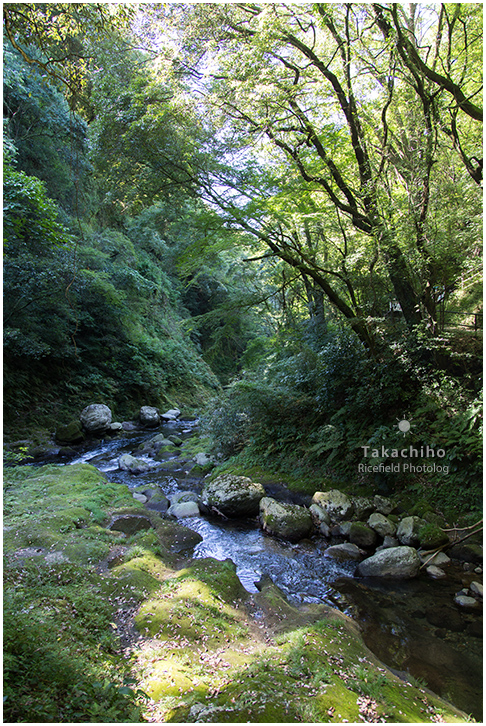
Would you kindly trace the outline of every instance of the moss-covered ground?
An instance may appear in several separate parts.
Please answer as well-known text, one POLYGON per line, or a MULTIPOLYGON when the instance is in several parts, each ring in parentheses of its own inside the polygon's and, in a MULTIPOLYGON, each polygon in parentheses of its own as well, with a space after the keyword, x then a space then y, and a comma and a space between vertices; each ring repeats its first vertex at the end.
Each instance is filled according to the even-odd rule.
POLYGON ((386 669, 364 645, 355 624, 343 615, 324 606, 292 607, 270 580, 253 596, 243 589, 231 561, 181 559, 185 542, 192 542, 186 529, 146 511, 124 485, 108 483, 102 474, 89 465, 7 468, 4 493, 5 512, 5 718, 6 722, 232 722, 342 722, 379 721, 407 723, 438 721, 465 722, 466 716, 419 686, 403 682, 386 669), (130 537, 107 528, 114 514, 139 513, 151 518, 152 527, 130 537))

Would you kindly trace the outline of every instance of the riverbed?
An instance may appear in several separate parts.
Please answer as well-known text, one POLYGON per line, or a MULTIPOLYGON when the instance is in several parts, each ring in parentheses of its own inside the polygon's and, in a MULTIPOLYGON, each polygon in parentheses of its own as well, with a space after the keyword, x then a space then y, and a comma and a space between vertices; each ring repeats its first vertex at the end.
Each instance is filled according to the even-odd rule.
MULTIPOLYGON (((407 582, 354 578, 355 562, 338 562, 323 555, 330 542, 321 537, 315 537, 293 544, 266 536, 259 527, 256 519, 230 520, 201 516, 181 519, 183 524, 199 533, 203 538, 194 551, 194 558, 212 557, 219 560, 230 558, 235 563, 240 580, 248 592, 256 592, 261 578, 268 575, 294 605, 306 602, 324 603, 343 611, 359 623, 366 644, 378 657, 404 679, 416 679, 478 720, 482 721, 482 616, 471 614, 458 616, 453 601, 454 593, 460 590, 467 575, 460 564, 450 565, 447 580, 433 581, 425 574, 407 582), (454 630, 446 620, 438 623, 433 613, 450 612, 454 630)), ((70 463, 86 462, 95 466, 111 480, 124 483, 131 489, 143 487, 160 490, 168 497, 180 491, 201 492, 204 480, 190 473, 193 463, 185 452, 184 445, 165 455, 163 461, 155 461, 146 455, 135 454, 147 462, 149 469, 144 474, 132 475, 118 469, 118 459, 124 453, 133 454, 156 433, 175 434, 185 441, 197 430, 197 420, 169 422, 155 431, 126 431, 115 438, 83 445, 83 450, 70 463)), ((269 495, 295 502, 295 496, 281 488, 273 488, 269 495)))

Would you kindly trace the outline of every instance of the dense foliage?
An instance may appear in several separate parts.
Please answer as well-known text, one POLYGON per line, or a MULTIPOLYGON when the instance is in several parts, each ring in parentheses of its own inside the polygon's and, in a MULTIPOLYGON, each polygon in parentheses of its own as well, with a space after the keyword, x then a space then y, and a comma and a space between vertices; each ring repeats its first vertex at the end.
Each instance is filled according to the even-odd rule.
MULTIPOLYGON (((309 4, 290 6, 278 4, 98 5, 62 4, 5 4, 5 323, 5 407, 7 431, 37 424, 45 425, 94 400, 103 400, 121 416, 132 415, 140 403, 200 405, 226 385, 207 413, 216 449, 226 456, 243 455, 299 471, 319 470, 338 477, 354 478, 364 445, 393 447, 404 438, 396 422, 411 420, 410 442, 444 448, 452 482, 461 490, 456 502, 477 506, 480 415, 481 270, 480 266, 481 14, 479 5, 309 4)), ((408 485, 446 495, 445 479, 435 474, 408 478, 408 485)), ((397 477, 387 480, 388 489, 407 485, 397 477)))

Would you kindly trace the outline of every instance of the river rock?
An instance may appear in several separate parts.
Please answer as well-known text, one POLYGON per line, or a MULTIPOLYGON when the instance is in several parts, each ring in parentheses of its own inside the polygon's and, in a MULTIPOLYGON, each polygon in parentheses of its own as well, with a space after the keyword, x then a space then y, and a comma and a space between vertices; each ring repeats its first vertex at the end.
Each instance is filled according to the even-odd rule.
POLYGON ((192 491, 180 491, 170 496, 171 506, 178 503, 185 502, 198 502, 199 498, 198 494, 192 491))
POLYGON ((475 610, 480 608, 479 602, 475 598, 459 593, 454 596, 454 603, 462 609, 469 610, 475 610))
POLYGON ((84 408, 80 415, 80 422, 83 427, 88 433, 106 430, 106 429, 111 422, 112 413, 109 407, 103 404, 91 404, 84 408))
POLYGON ((195 501, 180 501, 172 504, 167 511, 167 514, 176 518, 194 517, 199 516, 200 513, 198 505, 195 501))
POLYGON ((326 492, 315 492, 312 498, 312 503, 316 504, 326 510, 331 520, 334 521, 349 520, 352 516, 354 512, 354 506, 348 497, 339 490, 334 489, 326 492))
POLYGON ((123 454, 118 460, 118 466, 120 470, 127 471, 131 474, 138 474, 146 472, 150 468, 148 463, 142 460, 136 458, 129 454, 123 454))
POLYGON ((120 422, 111 422, 107 428, 108 430, 109 431, 113 433, 117 433, 123 430, 123 424, 120 422))
POLYGON ((178 447, 182 445, 183 441, 183 439, 176 435, 172 434, 173 435, 168 436, 168 440, 175 446, 178 447))
POLYGON ((142 493, 138 492, 133 492, 132 497, 137 501, 143 504, 147 503, 148 499, 146 495, 142 493))
POLYGON ((265 497, 260 500, 259 506, 260 510, 260 517, 263 530, 272 536, 276 536, 294 542, 296 542, 308 536, 312 529, 312 516, 307 508, 296 504, 284 503, 269 497, 265 497))
POLYGON ((429 565, 426 569, 427 574, 433 579, 442 579, 446 577, 446 573, 442 569, 435 565, 429 565))
POLYGON ((379 495, 375 495, 373 501, 374 507, 378 513, 387 516, 393 512, 397 505, 391 500, 386 497, 379 495))
POLYGON ((428 565, 432 565, 442 567, 449 564, 451 560, 445 553, 439 552, 432 557, 430 554, 424 554, 421 552, 418 553, 422 563, 427 562, 428 565))
POLYGON ((148 406, 142 406, 139 412, 139 420, 141 425, 145 427, 155 427, 159 425, 160 421, 160 417, 158 409, 154 407, 148 406))
POLYGON ((248 477, 229 474, 224 474, 217 477, 212 481, 205 484, 201 494, 201 503, 211 510, 218 512, 228 517, 243 517, 257 515, 259 508, 259 502, 265 495, 265 491, 262 485, 253 481, 248 477))
POLYGON ((379 551, 359 564, 357 570, 357 574, 363 577, 378 577, 407 579, 415 577, 419 573, 420 565, 420 559, 415 549, 408 546, 399 546, 401 547, 389 548, 379 551))
POLYGON ((375 531, 362 522, 352 522, 349 531, 349 538, 350 542, 356 545, 360 548, 371 548, 376 545, 377 535, 375 531))
POLYGON ((368 519, 368 526, 373 529, 376 533, 382 537, 389 536, 393 536, 396 532, 396 528, 395 524, 384 515, 377 512, 370 515, 368 519))
POLYGON ((193 459, 195 463, 199 466, 204 467, 212 463, 212 460, 210 456, 203 452, 200 452, 195 455, 193 459))
POLYGON ((354 508, 354 513, 355 517, 359 520, 367 520, 368 518, 373 512, 375 508, 373 503, 371 499, 364 497, 354 497, 352 501, 354 508))
POLYGON ((83 441, 85 437, 80 421, 73 421, 64 426, 58 426, 55 435, 56 440, 61 443, 75 443, 83 441))
POLYGON ((421 528, 427 523, 424 520, 416 516, 408 516, 401 520, 396 531, 396 536, 402 545, 411 546, 418 545, 420 541, 419 533, 421 528))
POLYGON ((171 421, 175 420, 180 416, 181 412, 179 409, 169 409, 169 410, 162 414, 160 414, 160 418, 167 421, 171 421))
POLYGON ((309 510, 312 517, 317 526, 325 522, 326 525, 330 525, 331 521, 330 517, 328 513, 325 509, 320 506, 316 504, 311 504, 309 510))
POLYGON ((159 490, 153 491, 151 490, 149 493, 149 499, 146 505, 146 508, 152 510, 162 513, 165 513, 168 509, 170 505, 169 501, 163 493, 159 490))
POLYGON ((362 553, 356 544, 349 543, 341 543, 343 544, 334 545, 327 548, 324 553, 324 556, 335 559, 339 561, 347 561, 352 560, 356 561, 362 559, 362 553))
POLYGON ((472 581, 470 587, 471 592, 480 597, 483 598, 483 584, 477 581, 472 581))

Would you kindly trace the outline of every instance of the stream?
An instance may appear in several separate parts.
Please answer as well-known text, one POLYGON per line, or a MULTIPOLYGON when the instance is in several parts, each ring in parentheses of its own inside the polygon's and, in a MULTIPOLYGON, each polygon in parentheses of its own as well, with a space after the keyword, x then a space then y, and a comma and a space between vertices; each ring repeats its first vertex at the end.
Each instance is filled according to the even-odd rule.
MULTIPOLYGON (((322 556, 329 543, 320 536, 292 544, 266 536, 259 528, 256 520, 226 520, 202 516, 180 519, 182 524, 198 532, 204 538, 194 549, 194 558, 212 557, 219 560, 229 558, 235 563, 240 580, 248 593, 257 592, 256 583, 267 574, 293 604, 324 603, 340 610, 359 623, 365 643, 394 673, 405 679, 414 678, 477 720, 482 722, 482 615, 460 613, 453 604, 453 596, 473 577, 458 564, 450 566, 446 580, 431 580, 425 573, 412 580, 395 581, 353 577, 357 563, 336 561, 322 556)), ((166 455, 165 461, 155 461, 137 452, 140 445, 158 433, 175 434, 184 440, 192 436, 197 427, 197 421, 177 420, 152 430, 125 431, 118 437, 84 445, 69 463, 91 463, 112 481, 124 483, 131 489, 143 486, 149 489, 159 489, 168 497, 180 491, 202 491, 203 480, 191 476, 190 456, 184 456, 184 447, 166 455), (135 475, 119 470, 118 457, 128 452, 151 464, 147 473, 135 475)), ((267 491, 269 496, 299 503, 299 497, 277 486, 267 491)))

